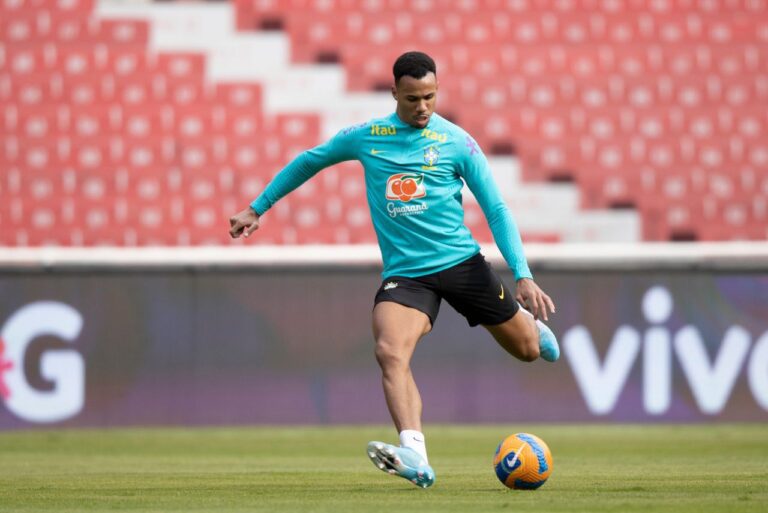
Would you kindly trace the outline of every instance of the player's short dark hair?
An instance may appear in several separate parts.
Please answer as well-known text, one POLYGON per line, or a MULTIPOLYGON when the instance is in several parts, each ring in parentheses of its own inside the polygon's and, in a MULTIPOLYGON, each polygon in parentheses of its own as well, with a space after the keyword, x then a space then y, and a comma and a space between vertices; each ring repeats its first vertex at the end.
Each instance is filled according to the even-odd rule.
POLYGON ((420 79, 427 75, 430 71, 436 75, 436 66, 434 60, 428 55, 422 52, 414 51, 403 53, 396 61, 393 66, 393 72, 396 85, 400 78, 407 75, 416 79, 420 79))

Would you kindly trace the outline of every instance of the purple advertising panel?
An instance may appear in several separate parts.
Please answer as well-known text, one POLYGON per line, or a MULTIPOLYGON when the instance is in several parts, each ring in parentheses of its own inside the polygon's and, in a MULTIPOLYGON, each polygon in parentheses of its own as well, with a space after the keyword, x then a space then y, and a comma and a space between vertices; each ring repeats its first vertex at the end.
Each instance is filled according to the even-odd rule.
MULTIPOLYGON (((380 278, 376 268, 341 268, 205 270, 198 269, 17 271, 0 273, 0 430, 44 426, 196 425, 276 423, 376 423, 389 421, 373 351, 370 314, 380 278)), ((562 358, 556 363, 518 361, 505 353, 483 328, 472 328, 444 302, 433 331, 418 345, 412 366, 423 400, 426 422, 618 421, 626 422, 768 421, 768 273, 713 271, 613 272, 539 272, 536 280, 556 301, 557 312, 549 322, 561 342, 562 358)))

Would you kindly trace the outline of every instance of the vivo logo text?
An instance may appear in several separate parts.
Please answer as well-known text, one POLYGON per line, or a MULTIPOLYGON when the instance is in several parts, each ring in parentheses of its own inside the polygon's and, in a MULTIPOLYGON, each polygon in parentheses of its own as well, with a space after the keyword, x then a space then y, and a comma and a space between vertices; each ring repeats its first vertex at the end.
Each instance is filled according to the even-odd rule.
POLYGON ((726 405, 738 377, 746 361, 746 375, 748 384, 755 401, 762 408, 768 411, 768 332, 763 333, 753 344, 749 333, 742 327, 734 325, 725 330, 720 346, 711 359, 708 354, 704 338, 695 324, 686 325, 674 333, 661 324, 669 319, 673 309, 673 299, 666 287, 654 286, 645 293, 642 308, 644 317, 652 325, 642 333, 632 326, 622 325, 616 330, 601 365, 591 334, 585 326, 578 325, 567 331, 563 338, 563 348, 589 410, 595 415, 606 415, 612 412, 638 355, 642 353, 642 395, 645 412, 651 415, 663 415, 670 409, 672 397, 672 383, 673 355, 678 361, 700 412, 710 415, 719 414, 726 405))

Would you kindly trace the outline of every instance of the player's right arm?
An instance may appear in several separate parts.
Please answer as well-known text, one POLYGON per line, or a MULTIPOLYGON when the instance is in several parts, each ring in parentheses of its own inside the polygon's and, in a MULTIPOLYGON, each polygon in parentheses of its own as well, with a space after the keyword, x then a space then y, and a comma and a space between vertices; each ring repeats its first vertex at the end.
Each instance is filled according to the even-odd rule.
POLYGON ((284 196, 290 193, 323 169, 343 161, 357 159, 356 149, 360 146, 356 143, 357 136, 364 124, 344 129, 327 142, 309 150, 302 152, 279 172, 267 186, 263 192, 245 209, 230 218, 230 234, 231 238, 237 238, 241 235, 249 236, 259 227, 259 218, 284 196))
POLYGON ((238 238, 241 234, 248 238, 259 226, 259 219, 260 217, 250 206, 245 209, 232 216, 230 219, 230 236, 233 238, 238 238))

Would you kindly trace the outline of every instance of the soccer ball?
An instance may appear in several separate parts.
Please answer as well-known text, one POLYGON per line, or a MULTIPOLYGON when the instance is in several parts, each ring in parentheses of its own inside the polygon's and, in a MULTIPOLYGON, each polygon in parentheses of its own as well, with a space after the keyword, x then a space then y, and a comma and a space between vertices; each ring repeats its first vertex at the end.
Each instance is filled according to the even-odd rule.
POLYGON ((525 433, 517 433, 506 438, 499 444, 494 455, 493 463, 495 472, 499 480, 506 486, 513 489, 533 490, 538 488, 546 482, 552 470, 553 465, 551 453, 544 441, 534 435, 525 433))

